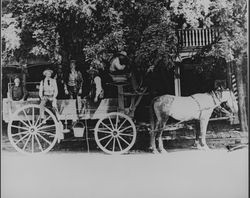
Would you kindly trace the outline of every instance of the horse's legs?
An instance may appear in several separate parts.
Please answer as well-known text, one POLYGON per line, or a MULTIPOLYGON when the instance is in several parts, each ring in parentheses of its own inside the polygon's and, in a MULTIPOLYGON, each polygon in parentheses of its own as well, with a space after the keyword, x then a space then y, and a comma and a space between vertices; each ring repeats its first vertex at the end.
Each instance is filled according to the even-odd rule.
POLYGON ((194 126, 195 134, 196 136, 194 145, 197 149, 201 149, 200 140, 200 127, 198 121, 195 121, 195 128, 194 126))
POLYGON ((151 149, 153 153, 157 153, 157 151, 155 141, 156 135, 156 131, 152 131, 150 135, 150 151, 151 149))
POLYGON ((151 134, 151 148, 153 153, 159 153, 156 147, 156 140, 159 136, 159 133, 161 129, 161 126, 162 120, 157 120, 156 126, 154 130, 151 134))
POLYGON ((200 126, 201 140, 201 144, 203 149, 208 150, 209 148, 206 143, 206 133, 209 120, 209 117, 205 118, 201 118, 200 122, 200 126))
POLYGON ((164 148, 163 143, 162 136, 166 123, 168 119, 167 117, 167 119, 161 122, 160 128, 161 130, 159 134, 158 140, 158 144, 159 152, 162 153, 166 153, 167 152, 164 148))

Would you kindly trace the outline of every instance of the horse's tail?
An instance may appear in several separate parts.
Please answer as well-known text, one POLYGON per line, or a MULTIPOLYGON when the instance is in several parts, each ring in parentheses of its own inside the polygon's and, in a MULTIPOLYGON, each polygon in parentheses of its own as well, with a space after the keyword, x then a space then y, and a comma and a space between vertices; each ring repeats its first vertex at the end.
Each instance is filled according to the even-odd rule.
POLYGON ((156 115, 154 109, 154 105, 156 98, 153 98, 153 100, 151 102, 149 111, 150 115, 150 122, 151 130, 155 130, 156 126, 156 115))

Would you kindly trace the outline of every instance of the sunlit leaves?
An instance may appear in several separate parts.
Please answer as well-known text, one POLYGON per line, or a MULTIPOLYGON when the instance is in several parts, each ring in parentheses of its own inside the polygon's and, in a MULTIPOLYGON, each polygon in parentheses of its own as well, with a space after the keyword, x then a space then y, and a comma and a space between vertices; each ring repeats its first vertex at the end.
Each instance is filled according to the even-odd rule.
POLYGON ((9 14, 7 14, 3 15, 2 20, 2 31, 1 38, 4 44, 3 51, 3 59, 7 59, 9 57, 13 56, 14 51, 20 47, 20 45, 21 37, 20 39, 21 28, 18 27, 18 21, 15 19, 11 13, 9 14))

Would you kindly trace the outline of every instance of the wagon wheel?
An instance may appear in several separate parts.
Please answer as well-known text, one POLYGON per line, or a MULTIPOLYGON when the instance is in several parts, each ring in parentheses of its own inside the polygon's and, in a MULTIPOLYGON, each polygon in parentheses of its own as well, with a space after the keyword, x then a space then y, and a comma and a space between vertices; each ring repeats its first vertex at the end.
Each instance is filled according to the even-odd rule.
POLYGON ((135 142, 136 138, 136 128, 131 118, 124 114, 116 112, 113 112, 108 114, 97 122, 94 132, 95 136, 95 142, 96 140, 98 146, 105 152, 111 154, 121 154, 125 153, 131 149, 135 142))
POLYGON ((27 154, 36 154, 45 153, 49 151, 53 148, 56 143, 58 136, 59 125, 55 116, 51 111, 46 108, 44 109, 45 120, 42 122, 40 114, 40 105, 27 105, 19 109, 12 114, 10 120, 8 124, 8 136, 11 143, 14 148, 18 151, 27 154))

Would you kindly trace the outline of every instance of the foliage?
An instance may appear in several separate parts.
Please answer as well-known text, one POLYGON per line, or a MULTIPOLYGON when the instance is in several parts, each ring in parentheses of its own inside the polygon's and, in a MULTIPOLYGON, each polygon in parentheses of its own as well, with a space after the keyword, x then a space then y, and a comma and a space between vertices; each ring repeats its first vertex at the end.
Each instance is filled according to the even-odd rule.
POLYGON ((2 20, 2 35, 1 35, 4 42, 5 43, 3 51, 3 57, 2 55, 3 60, 8 60, 10 56, 11 56, 15 53, 13 52, 20 47, 20 43, 21 37, 20 39, 21 28, 18 27, 18 22, 16 18, 10 13, 3 15, 2 20))
POLYGON ((237 59, 246 52, 247 48, 247 0, 194 0, 190 1, 184 0, 177 0, 170 4, 175 14, 176 15, 185 19, 183 26, 183 28, 191 28, 200 27, 204 28, 211 27, 220 27, 220 40, 208 48, 202 51, 201 55, 204 57, 208 57, 212 56, 224 58, 229 61, 230 60, 237 59))
POLYGON ((148 0, 52 0, 38 0, 31 3, 27 0, 15 0, 8 4, 3 17, 3 31, 2 38, 5 44, 3 59, 13 56, 24 59, 32 55, 47 57, 50 61, 60 63, 67 63, 70 58, 74 58, 83 63, 85 62, 97 67, 104 67, 103 62, 108 61, 114 52, 125 50, 134 64, 138 67, 147 68, 152 65, 157 66, 165 66, 169 68, 174 67, 174 61, 178 53, 177 39, 175 33, 176 28, 196 28, 221 27, 220 40, 199 53, 201 59, 210 61, 204 57, 218 56, 228 60, 235 59, 240 59, 241 54, 246 52, 247 38, 246 39, 247 31, 246 14, 247 4, 245 0, 178 0, 172 1, 160 0, 156 1, 148 0))

